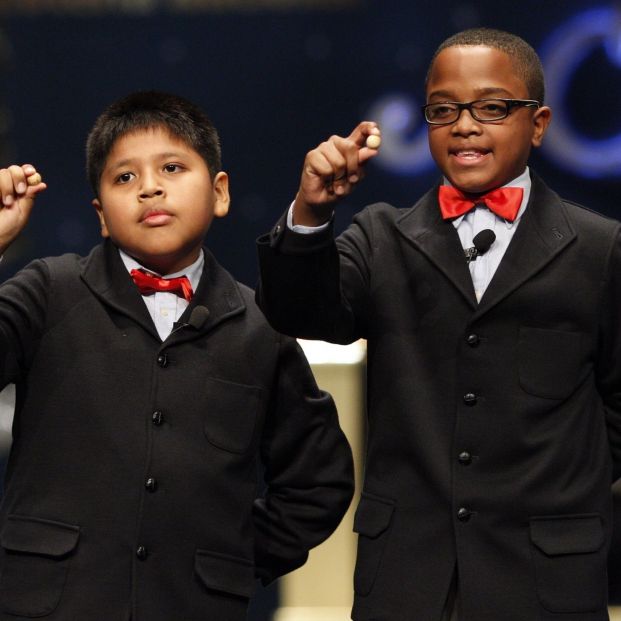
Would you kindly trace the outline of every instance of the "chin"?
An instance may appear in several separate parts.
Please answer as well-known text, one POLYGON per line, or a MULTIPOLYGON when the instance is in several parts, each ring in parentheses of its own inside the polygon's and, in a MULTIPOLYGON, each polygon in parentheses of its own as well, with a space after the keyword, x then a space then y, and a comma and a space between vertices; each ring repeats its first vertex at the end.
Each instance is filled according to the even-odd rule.
POLYGON ((474 179, 457 176, 453 178, 447 177, 455 187, 464 193, 469 194, 479 194, 484 193, 496 188, 502 184, 497 184, 495 180, 489 179, 474 179))

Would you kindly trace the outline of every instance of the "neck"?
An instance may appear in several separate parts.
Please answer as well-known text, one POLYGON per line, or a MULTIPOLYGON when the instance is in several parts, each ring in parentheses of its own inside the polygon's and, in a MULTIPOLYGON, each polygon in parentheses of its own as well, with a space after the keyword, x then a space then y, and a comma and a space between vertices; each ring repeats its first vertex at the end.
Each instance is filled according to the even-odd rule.
POLYGON ((200 255, 200 248, 196 252, 182 258, 162 256, 150 257, 140 256, 124 251, 136 261, 144 268, 161 276, 166 276, 170 274, 174 274, 182 271, 191 266, 196 262, 200 255))

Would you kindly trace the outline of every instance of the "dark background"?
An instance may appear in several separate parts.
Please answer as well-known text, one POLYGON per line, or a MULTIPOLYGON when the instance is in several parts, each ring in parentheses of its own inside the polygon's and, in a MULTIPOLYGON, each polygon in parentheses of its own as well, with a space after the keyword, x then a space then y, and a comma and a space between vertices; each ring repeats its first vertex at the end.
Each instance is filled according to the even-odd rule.
MULTIPOLYGON (((547 141, 553 148, 533 154, 532 165, 558 193, 610 216, 621 216, 621 144, 615 145, 621 127, 621 8, 617 3, 583 0, 503 2, 496 0, 469 2, 412 0, 344 1, 314 6, 309 3, 274 1, 265 9, 265 0, 209 3, 156 0, 92 2, 100 8, 80 12, 77 0, 0 0, 0 166, 29 162, 35 164, 50 187, 38 202, 26 231, 6 254, 0 269, 2 279, 33 258, 70 251, 84 254, 99 240, 99 231, 84 170, 84 141, 95 118, 109 102, 131 91, 145 89, 169 90, 194 100, 203 106, 221 132, 224 168, 230 174, 233 202, 229 217, 215 222, 206 242, 239 280, 253 286, 256 280, 255 237, 266 231, 293 198, 305 153, 333 133, 346 134, 362 119, 383 120, 385 160, 371 162, 364 184, 339 208, 337 223, 341 229, 364 204, 382 199, 402 207, 409 206, 438 178, 423 148, 415 146, 425 139, 417 107, 423 103, 423 82, 430 54, 444 38, 463 28, 484 25, 510 30, 526 38, 542 55, 554 88, 548 98, 571 137, 554 135, 555 119, 547 141), (386 114, 377 106, 388 101, 386 114)), ((265 619, 276 594, 274 589, 260 594, 252 619, 265 619)), ((610 568, 615 585, 621 582, 618 558, 610 568)))

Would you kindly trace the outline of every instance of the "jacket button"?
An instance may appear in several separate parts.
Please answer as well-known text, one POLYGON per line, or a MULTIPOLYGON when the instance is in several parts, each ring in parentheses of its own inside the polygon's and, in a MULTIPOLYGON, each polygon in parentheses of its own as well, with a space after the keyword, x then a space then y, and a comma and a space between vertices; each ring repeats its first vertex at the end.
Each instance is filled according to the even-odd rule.
POLYGON ((157 358, 157 363, 160 367, 165 368, 168 364, 168 358, 167 354, 159 354, 157 358))
POLYGON ((163 413, 158 410, 153 412, 152 417, 152 422, 155 426, 159 426, 162 424, 163 420, 163 413))
POLYGON ((467 393, 463 396, 463 400, 466 405, 470 405, 471 406, 476 404, 477 400, 477 396, 473 393, 467 393))
POLYGON ((457 518, 462 522, 466 522, 470 519, 471 515, 471 512, 467 509, 463 507, 458 510, 457 514, 457 518))
POLYGON ((155 492, 157 488, 157 482, 155 478, 151 477, 150 477, 146 479, 145 484, 145 488, 150 492, 155 492))
POLYGON ((142 546, 138 546, 136 550, 136 555, 139 560, 144 560, 147 558, 148 554, 146 547, 142 546))
POLYGON ((472 461, 472 457, 470 453, 466 451, 464 451, 459 454, 458 459, 459 463, 463 465, 469 465, 472 461))
POLYGON ((467 336, 466 341, 468 345, 472 347, 476 347, 479 344, 480 340, 478 335, 474 334, 471 334, 467 336))

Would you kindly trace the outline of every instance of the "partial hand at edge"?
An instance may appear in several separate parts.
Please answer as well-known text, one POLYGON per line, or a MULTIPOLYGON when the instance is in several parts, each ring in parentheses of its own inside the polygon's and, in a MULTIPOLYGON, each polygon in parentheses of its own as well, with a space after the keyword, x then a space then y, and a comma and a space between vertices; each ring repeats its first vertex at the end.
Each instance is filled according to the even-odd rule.
POLYGON ((26 164, 21 166, 15 165, 0 169, 0 255, 4 253, 9 246, 17 237, 27 224, 36 196, 47 188, 47 185, 40 180, 40 176, 32 165, 26 164))

